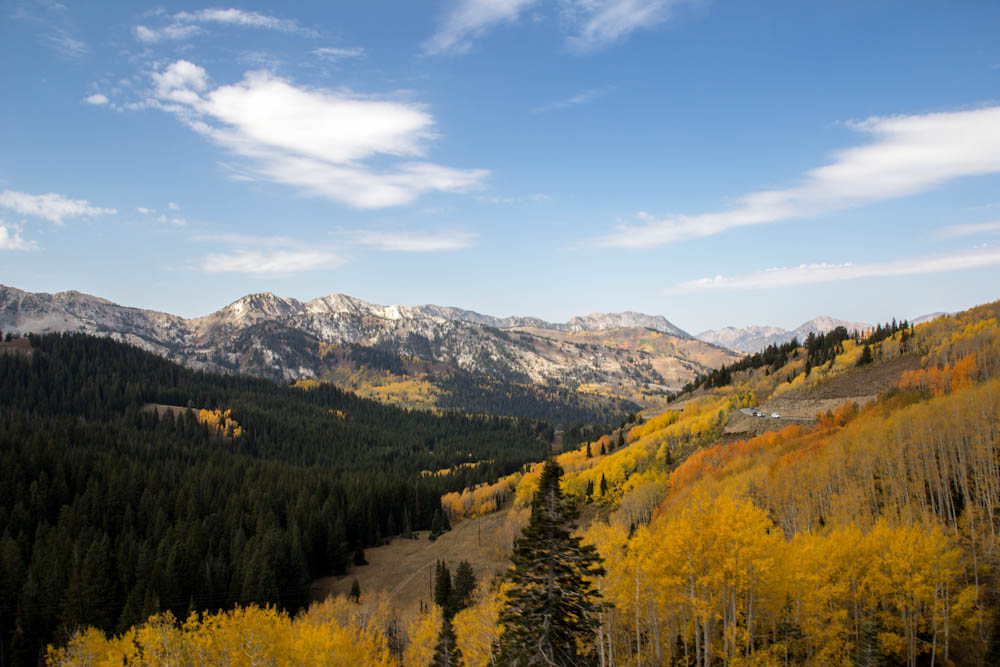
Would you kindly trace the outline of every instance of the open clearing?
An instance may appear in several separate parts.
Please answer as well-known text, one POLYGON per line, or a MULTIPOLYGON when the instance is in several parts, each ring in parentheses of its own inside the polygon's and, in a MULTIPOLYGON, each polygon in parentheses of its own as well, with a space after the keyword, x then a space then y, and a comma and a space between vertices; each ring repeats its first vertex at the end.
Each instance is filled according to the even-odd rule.
POLYGON ((427 539, 428 531, 418 531, 419 539, 394 538, 389 545, 364 550, 368 565, 350 568, 346 575, 325 577, 313 581, 311 595, 314 600, 321 600, 331 595, 348 595, 353 579, 357 577, 362 593, 384 590, 392 596, 394 602, 402 612, 417 608, 420 601, 429 602, 432 598, 433 578, 435 563, 443 559, 453 574, 460 561, 467 560, 473 567, 477 581, 490 578, 496 573, 504 572, 510 564, 506 557, 500 557, 499 540, 502 526, 509 510, 505 509, 483 517, 462 520, 432 543, 427 539))

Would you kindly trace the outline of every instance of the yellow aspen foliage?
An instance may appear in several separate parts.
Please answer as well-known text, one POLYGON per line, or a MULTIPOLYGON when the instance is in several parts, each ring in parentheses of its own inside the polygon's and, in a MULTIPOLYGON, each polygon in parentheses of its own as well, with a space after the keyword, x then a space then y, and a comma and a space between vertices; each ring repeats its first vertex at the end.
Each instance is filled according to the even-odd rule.
POLYGON ((497 587, 481 583, 475 594, 472 604, 457 613, 452 622, 456 639, 456 645, 462 656, 462 664, 466 667, 488 667, 496 664, 496 648, 501 630, 498 626, 499 612, 504 603, 505 583, 497 587))
POLYGON ((213 428, 214 432, 230 438, 239 438, 243 433, 242 429, 236 421, 231 418, 231 410, 209 410, 203 409, 198 412, 197 418, 199 422, 206 424, 213 428))
POLYGON ((414 616, 410 621, 407 627, 408 644, 403 655, 403 667, 425 667, 432 664, 439 635, 442 627, 443 615, 441 607, 437 605, 432 605, 429 611, 414 616))

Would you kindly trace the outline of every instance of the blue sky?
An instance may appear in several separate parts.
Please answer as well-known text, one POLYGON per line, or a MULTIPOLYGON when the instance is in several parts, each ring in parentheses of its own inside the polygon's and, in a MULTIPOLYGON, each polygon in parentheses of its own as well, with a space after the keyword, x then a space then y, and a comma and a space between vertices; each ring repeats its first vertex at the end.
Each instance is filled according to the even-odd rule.
POLYGON ((0 10, 0 283, 31 291, 78 289, 122 303, 190 316, 205 315, 250 292, 268 291, 304 300, 339 291, 376 303, 453 305, 496 315, 532 315, 555 321, 595 311, 634 310, 663 315, 691 333, 727 325, 770 324, 791 328, 820 313, 863 322, 963 308, 1000 297, 1000 4, 993 2, 726 2, 722 0, 449 0, 445 2, 306 2, 221 4, 7 0, 0 10))

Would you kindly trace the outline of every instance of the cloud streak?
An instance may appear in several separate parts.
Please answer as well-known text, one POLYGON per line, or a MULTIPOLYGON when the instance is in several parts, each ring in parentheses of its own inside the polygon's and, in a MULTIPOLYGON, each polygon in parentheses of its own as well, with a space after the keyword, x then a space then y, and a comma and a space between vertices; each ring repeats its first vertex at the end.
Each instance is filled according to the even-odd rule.
POLYGON ((462 232, 447 234, 424 234, 408 232, 388 232, 364 230, 358 230, 350 233, 350 239, 358 245, 369 246, 384 251, 425 253, 432 252, 453 251, 468 248, 475 244, 476 235, 462 232))
POLYGON ((232 8, 211 8, 191 12, 183 11, 171 16, 171 22, 164 26, 152 27, 141 25, 136 26, 135 33, 137 40, 146 43, 185 39, 203 33, 202 24, 216 24, 244 28, 263 29, 314 37, 319 36, 315 31, 301 26, 293 20, 283 19, 253 11, 248 11, 232 8))
POLYGON ((610 45, 623 39, 635 31, 654 27, 668 20, 674 7, 690 0, 564 0, 563 5, 563 13, 575 27, 575 33, 568 38, 567 43, 571 50, 579 52, 588 52, 610 45))
POLYGON ((366 53, 364 49, 359 47, 347 48, 325 47, 322 47, 312 50, 313 55, 329 60, 339 60, 351 58, 361 58, 365 57, 366 53))
POLYGON ((236 273, 266 275, 287 275, 325 268, 335 267, 343 262, 334 253, 322 250, 270 250, 264 251, 243 249, 232 252, 209 253, 199 266, 204 273, 236 273))
POLYGON ((263 179, 300 188, 307 192, 358 208, 375 208, 406 204, 428 191, 462 192, 477 187, 489 172, 482 170, 460 170, 424 161, 425 145, 436 137, 433 119, 422 105, 367 97, 344 92, 300 87, 266 72, 249 72, 239 84, 211 87, 205 69, 182 59, 153 75, 156 103, 176 115, 196 131, 244 160, 245 170, 235 169, 238 178, 263 179), (364 162, 376 158, 406 158, 401 162, 377 170, 364 162))
POLYGON ((467 52, 471 48, 472 42, 497 25, 516 21, 524 10, 536 2, 536 0, 459 0, 451 11, 444 18, 438 31, 422 45, 426 55, 436 55, 467 52))
POLYGON ((1000 220, 990 222, 980 223, 960 224, 943 227, 935 231, 934 237, 940 239, 953 238, 998 232, 1000 232, 1000 220))
POLYGON ((732 209, 693 215, 678 215, 659 220, 645 213, 637 214, 641 224, 620 225, 614 233, 594 240, 600 247, 645 248, 718 234, 731 229, 815 216, 857 205, 913 195, 961 177, 1000 173, 1000 106, 976 110, 874 118, 849 125, 854 129, 873 138, 872 143, 836 152, 832 162, 807 172, 800 185, 786 189, 764 190, 744 195, 732 209))
POLYGON ((849 262, 841 264, 804 264, 794 267, 778 267, 739 276, 718 276, 683 282, 667 290, 668 293, 726 292, 748 290, 773 289, 820 283, 850 280, 941 273, 996 266, 1000 266, 1000 248, 982 247, 963 251, 895 260, 879 263, 857 264, 849 262))
POLYGON ((538 106, 532 109, 532 113, 542 113, 559 110, 579 105, 586 104, 607 94, 611 90, 607 87, 601 87, 583 91, 573 96, 566 99, 538 106))
POLYGON ((0 193, 0 206, 28 216, 40 217, 60 225, 64 224, 64 218, 83 217, 92 217, 117 213, 117 209, 97 207, 85 200, 74 200, 55 193, 36 195, 10 190, 5 190, 0 193))

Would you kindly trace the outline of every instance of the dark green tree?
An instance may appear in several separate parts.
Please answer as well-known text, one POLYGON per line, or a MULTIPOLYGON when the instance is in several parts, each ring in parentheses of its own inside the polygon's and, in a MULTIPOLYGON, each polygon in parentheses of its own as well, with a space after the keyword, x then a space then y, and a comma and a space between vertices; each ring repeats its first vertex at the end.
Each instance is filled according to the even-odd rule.
POLYGON ((355 577, 352 582, 352 585, 349 594, 348 598, 352 600, 356 603, 358 603, 360 598, 361 591, 359 582, 357 578, 355 577))
POLYGON ((353 560, 353 564, 356 566, 360 566, 367 565, 367 561, 365 557, 363 548, 360 542, 359 542, 354 553, 353 560))
POLYGON ((517 542, 512 558, 513 565, 506 576, 513 586, 499 620, 505 629, 500 642, 500 664, 522 667, 529 665, 582 665, 597 664, 592 645, 599 614, 604 607, 592 579, 605 573, 596 549, 570 534, 571 521, 576 518, 576 511, 563 496, 559 482, 563 469, 551 458, 545 464, 533 502, 530 521, 517 542))
POLYGON ((867 364, 872 363, 873 358, 870 346, 871 345, 865 344, 861 354, 857 362, 858 367, 859 366, 867 364))
POLYGON ((446 619, 450 619, 454 612, 451 602, 452 588, 452 584, 450 572, 443 561, 438 561, 436 565, 436 569, 434 589, 434 602, 442 608, 446 619))
POLYGON ((458 648, 456 642, 456 638, 450 618, 443 618, 442 626, 432 665, 436 667, 455 667, 460 663, 461 653, 458 648))
POLYGON ((459 563, 452 581, 451 604, 455 614, 467 607, 475 590, 476 584, 476 580, 474 571, 471 565, 468 561, 464 560, 459 563))

